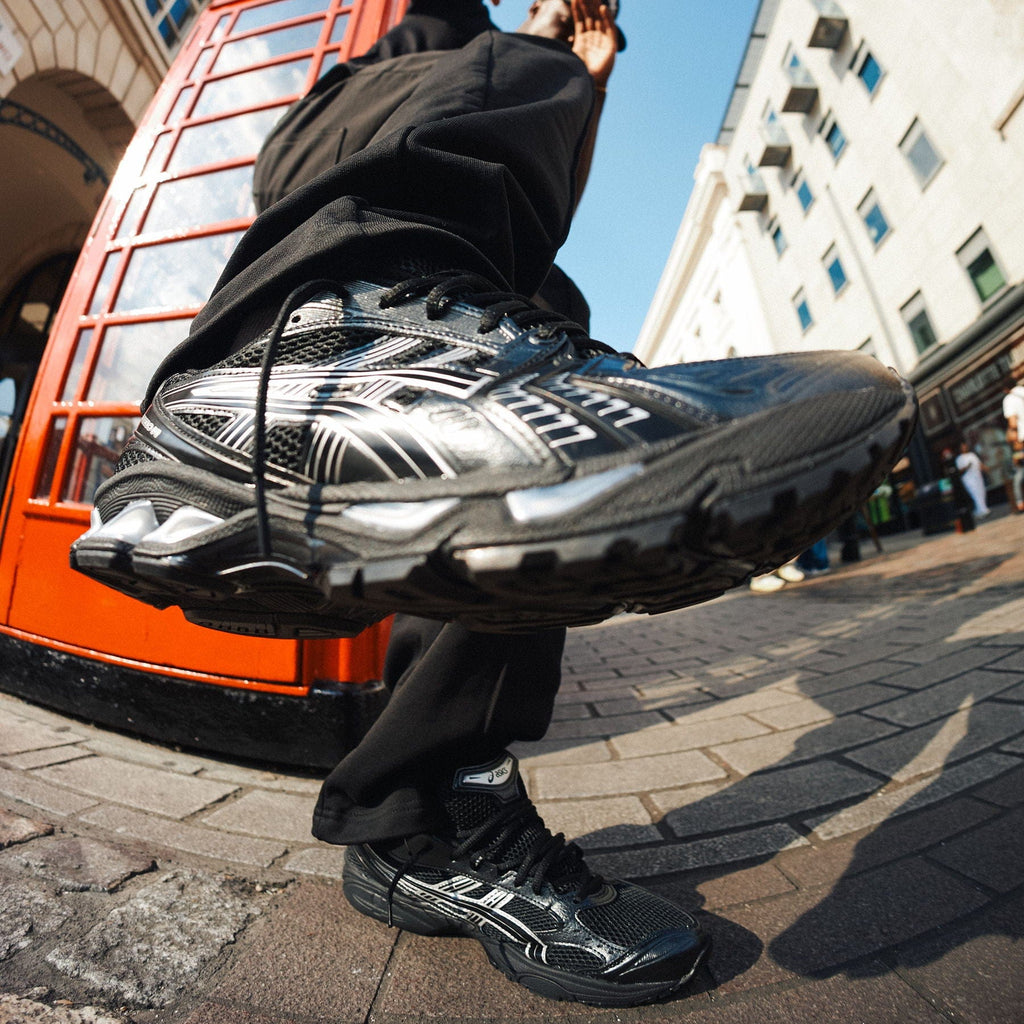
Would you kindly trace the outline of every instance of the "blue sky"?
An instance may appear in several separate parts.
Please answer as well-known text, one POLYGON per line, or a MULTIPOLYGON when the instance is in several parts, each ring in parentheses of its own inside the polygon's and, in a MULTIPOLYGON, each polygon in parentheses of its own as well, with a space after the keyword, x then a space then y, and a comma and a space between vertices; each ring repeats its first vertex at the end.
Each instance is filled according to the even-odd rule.
MULTIPOLYGON (((577 281, 592 307, 592 335, 625 352, 633 347, 675 237, 693 182, 692 176, 703 144, 715 140, 736 76, 757 7, 757 0, 621 0, 620 22, 629 44, 616 63, 601 124, 594 167, 570 236, 559 257, 560 264, 577 281)), ((499 28, 514 30, 522 22, 528 0, 504 0, 490 15, 499 28)))

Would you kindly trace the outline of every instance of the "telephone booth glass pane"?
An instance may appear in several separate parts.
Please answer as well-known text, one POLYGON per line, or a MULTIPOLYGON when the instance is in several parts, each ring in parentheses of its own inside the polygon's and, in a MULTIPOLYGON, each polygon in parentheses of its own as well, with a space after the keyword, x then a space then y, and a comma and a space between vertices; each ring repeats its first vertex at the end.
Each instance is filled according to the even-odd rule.
POLYGON ((97 488, 112 475, 122 448, 137 424, 137 418, 127 417, 91 417, 80 420, 70 471, 67 476, 61 500, 82 503, 90 503, 97 488))
POLYGON ((192 113, 193 118, 223 113, 234 109, 255 106, 285 96, 296 95, 302 90, 310 65, 309 57, 244 72, 208 82, 204 85, 192 113))
POLYGON ((160 362, 188 333, 189 318, 109 326, 104 333, 101 350, 88 390, 87 399, 96 402, 135 403, 141 402, 150 379, 160 362))
POLYGON ((212 73, 224 73, 264 62, 294 52, 312 49, 320 35, 322 24, 317 21, 248 37, 225 43, 212 69, 212 73))
POLYGON ((323 14, 325 4, 320 0, 280 0, 280 2, 265 4, 241 10, 231 34, 236 35, 272 24, 314 14, 323 14))
POLYGON ((229 220, 254 216, 255 210, 251 190, 252 166, 244 166, 203 175, 188 177, 166 182, 159 186, 144 225, 146 233, 172 231, 229 220))
POLYGON ((219 161, 223 161, 256 155, 271 129, 284 112, 285 106, 278 106, 234 117, 191 126, 183 129, 169 166, 169 171, 178 171, 219 161))
POLYGON ((69 402, 74 400, 85 361, 93 335, 93 329, 88 328, 81 331, 77 340, 72 360, 67 373, 60 398, 60 402, 69 402))
POLYGON ((227 260, 241 236, 241 231, 200 237, 138 248, 133 251, 114 307, 117 312, 172 308, 195 308, 204 303, 227 260))

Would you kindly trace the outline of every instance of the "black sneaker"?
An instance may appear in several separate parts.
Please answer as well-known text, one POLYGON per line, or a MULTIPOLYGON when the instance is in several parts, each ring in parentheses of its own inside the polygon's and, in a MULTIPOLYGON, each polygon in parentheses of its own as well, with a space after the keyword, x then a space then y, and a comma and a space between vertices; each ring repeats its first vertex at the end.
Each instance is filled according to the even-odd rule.
POLYGON ((514 756, 506 755, 491 764, 458 771, 444 807, 451 826, 446 835, 421 835, 388 843, 347 847, 343 874, 345 895, 356 910, 387 923, 423 935, 462 935, 480 940, 492 964, 513 980, 544 996, 601 1006, 624 1007, 653 1002, 671 996, 691 979, 711 943, 695 919, 673 904, 634 884, 605 880, 589 871, 577 846, 549 833, 522 788, 514 756))
POLYGON ((93 526, 72 548, 73 567, 159 607, 178 603, 189 619, 215 628, 277 636, 348 635, 394 611, 463 622, 474 629, 516 630, 596 622, 622 610, 658 612, 702 601, 787 561, 827 533, 865 500, 905 448, 917 412, 912 388, 872 358, 857 352, 816 352, 648 368, 589 339, 579 327, 469 276, 436 275, 389 287, 357 281, 316 295, 261 337, 214 366, 166 379, 124 451, 116 473, 96 493, 93 526))

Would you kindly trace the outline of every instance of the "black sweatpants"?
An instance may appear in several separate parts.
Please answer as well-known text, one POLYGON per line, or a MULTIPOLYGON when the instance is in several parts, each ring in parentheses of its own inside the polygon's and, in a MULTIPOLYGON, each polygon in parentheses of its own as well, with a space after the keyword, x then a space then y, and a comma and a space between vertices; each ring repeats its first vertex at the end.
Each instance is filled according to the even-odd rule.
MULTIPOLYGON (((559 41, 499 32, 481 24, 479 0, 419 0, 408 18, 361 62, 379 75, 386 61, 424 46, 445 49, 362 149, 297 186, 263 212, 242 239, 186 343, 168 357, 156 376, 215 361, 260 321, 253 311, 273 311, 290 289, 312 278, 374 276, 414 262, 476 271, 529 296, 541 285, 567 232, 575 201, 575 166, 593 104, 592 82, 582 62, 559 41)), ((314 835, 331 843, 371 841, 430 829, 436 818, 437 785, 456 767, 489 761, 513 741, 541 738, 547 728, 559 682, 564 629, 522 636, 473 633, 458 625, 398 616, 384 668, 391 701, 365 737, 326 779, 314 816, 314 835)), ((333 115, 343 112, 347 86, 340 86, 333 115)), ((359 67, 358 60, 324 87, 359 67)))

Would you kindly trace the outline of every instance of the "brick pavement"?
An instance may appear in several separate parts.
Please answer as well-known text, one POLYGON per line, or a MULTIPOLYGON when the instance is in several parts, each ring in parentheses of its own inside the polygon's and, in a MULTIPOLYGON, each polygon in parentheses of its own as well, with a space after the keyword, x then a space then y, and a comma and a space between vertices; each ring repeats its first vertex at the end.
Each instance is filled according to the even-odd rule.
POLYGON ((628 1011, 601 1011, 537 999, 492 971, 476 942, 401 935, 355 914, 340 897, 340 852, 311 840, 307 824, 317 779, 144 744, 0 695, 0 992, 0 1022, 203 1024, 600 1021, 899 1022, 1024 1023, 1024 692, 1024 518, 1002 516, 967 534, 889 539, 884 556, 866 549, 864 562, 768 596, 737 592, 714 603, 654 618, 622 618, 570 634, 564 685, 549 736, 518 751, 531 790, 550 826, 578 837, 597 871, 632 877, 698 911, 716 938, 714 955, 684 999, 628 1011))

